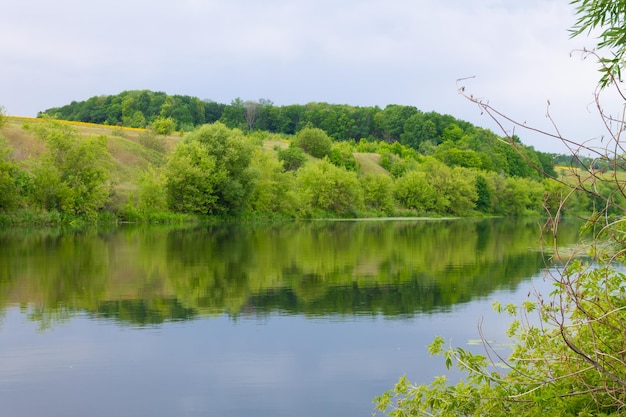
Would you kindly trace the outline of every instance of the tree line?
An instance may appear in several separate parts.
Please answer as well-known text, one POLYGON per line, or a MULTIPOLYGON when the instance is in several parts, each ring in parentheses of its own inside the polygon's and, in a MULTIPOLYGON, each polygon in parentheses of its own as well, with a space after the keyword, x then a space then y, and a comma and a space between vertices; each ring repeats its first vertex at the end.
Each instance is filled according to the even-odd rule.
POLYGON ((442 145, 446 146, 438 151, 448 164, 490 170, 516 176, 531 177, 537 174, 532 166, 517 159, 525 159, 551 173, 553 155, 537 151, 525 145, 516 137, 517 152, 492 132, 451 116, 432 112, 423 112, 412 106, 389 105, 384 108, 317 103, 276 106, 270 100, 244 101, 238 98, 227 105, 183 95, 173 95, 145 90, 135 90, 107 96, 96 96, 80 102, 74 101, 67 105, 39 112, 39 116, 46 116, 56 119, 132 127, 153 127, 160 133, 169 133, 175 130, 189 132, 201 125, 219 121, 229 128, 248 132, 261 131, 277 134, 294 135, 305 127, 320 128, 334 141, 358 141, 366 139, 372 142, 382 141, 392 144, 396 142, 416 150, 425 155, 432 154, 442 145))

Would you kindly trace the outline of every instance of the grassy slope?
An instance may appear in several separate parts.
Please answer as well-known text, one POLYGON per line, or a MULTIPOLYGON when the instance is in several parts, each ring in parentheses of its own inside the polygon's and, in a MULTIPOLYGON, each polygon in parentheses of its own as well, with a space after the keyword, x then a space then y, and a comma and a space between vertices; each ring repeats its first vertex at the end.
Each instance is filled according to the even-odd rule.
POLYGON ((390 175, 388 171, 381 166, 380 165, 380 155, 375 153, 354 153, 354 156, 361 170, 364 174, 381 175, 390 175))
MULTIPOLYGON (((138 129, 125 129, 106 126, 75 124, 70 123, 82 136, 96 136, 103 135, 107 136, 108 149, 113 158, 112 180, 114 187, 114 203, 124 201, 135 191, 139 172, 150 165, 160 166, 165 162, 165 154, 156 151, 143 146, 140 142, 140 135, 145 131, 138 129)), ((14 118, 8 117, 6 125, 0 129, 0 135, 4 136, 12 150, 12 159, 21 162, 28 168, 30 158, 35 157, 44 151, 44 144, 36 137, 32 131, 23 129, 24 123, 37 123, 37 121, 21 118, 14 118)), ((165 146, 166 152, 172 149, 180 137, 175 135, 165 136, 165 146)))

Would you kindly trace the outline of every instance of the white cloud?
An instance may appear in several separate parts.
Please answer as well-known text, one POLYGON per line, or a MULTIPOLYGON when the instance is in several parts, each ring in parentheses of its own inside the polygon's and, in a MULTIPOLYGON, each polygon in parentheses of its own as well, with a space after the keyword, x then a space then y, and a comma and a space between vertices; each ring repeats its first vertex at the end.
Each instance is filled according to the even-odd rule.
POLYGON ((121 1, 98 2, 25 0, 6 5, 0 18, 0 48, 3 52, 3 64, 0 68, 0 101, 13 114, 32 115, 43 109, 100 94, 113 94, 123 90, 145 88, 228 102, 238 96, 244 99, 270 98, 279 105, 320 101, 364 105, 411 104, 425 111, 435 110, 493 128, 489 121, 456 93, 455 79, 476 74, 468 88, 515 116, 544 124, 545 101, 549 97, 562 124, 578 131, 589 127, 580 125, 598 76, 592 63, 569 58, 569 50, 594 43, 583 39, 569 40, 567 29, 574 21, 573 10, 566 2, 551 0, 512 2, 505 0, 387 0, 347 0, 340 2, 325 0, 270 0, 263 2, 249 0, 121 1))

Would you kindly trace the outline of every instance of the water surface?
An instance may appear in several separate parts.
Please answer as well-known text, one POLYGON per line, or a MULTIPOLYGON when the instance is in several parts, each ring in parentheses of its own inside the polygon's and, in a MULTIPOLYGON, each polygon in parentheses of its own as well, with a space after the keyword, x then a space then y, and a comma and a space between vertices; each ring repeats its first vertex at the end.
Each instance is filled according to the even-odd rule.
MULTIPOLYGON (((445 370, 442 359, 428 357, 425 347, 438 334, 460 346, 478 338, 477 323, 483 316, 489 336, 502 339, 507 322, 489 311, 494 298, 504 302, 524 299, 532 287, 548 288, 541 278, 545 263, 540 250, 538 219, 488 220, 356 222, 322 222, 184 227, 123 227, 82 231, 15 229, 0 231, 0 416, 323 416, 371 416, 371 398, 390 388, 403 373, 418 382, 427 382, 445 370)), ((561 243, 566 244, 577 239, 576 227, 562 227, 561 243)))

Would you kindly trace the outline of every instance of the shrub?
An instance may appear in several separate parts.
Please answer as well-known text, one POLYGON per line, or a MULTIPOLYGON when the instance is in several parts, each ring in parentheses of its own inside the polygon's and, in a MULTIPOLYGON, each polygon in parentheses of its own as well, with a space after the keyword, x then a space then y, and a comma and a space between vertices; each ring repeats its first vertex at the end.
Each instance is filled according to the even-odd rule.
POLYGON ((278 149, 278 159, 283 162, 283 166, 285 170, 290 171, 295 171, 304 165, 306 161, 306 157, 304 152, 301 148, 294 146, 289 146, 287 149, 278 149))
POLYGON ((331 138, 322 130, 318 128, 305 128, 299 131, 294 139, 294 145, 301 148, 307 153, 312 156, 320 159, 330 154, 332 143, 331 138))

